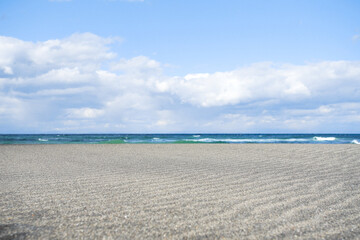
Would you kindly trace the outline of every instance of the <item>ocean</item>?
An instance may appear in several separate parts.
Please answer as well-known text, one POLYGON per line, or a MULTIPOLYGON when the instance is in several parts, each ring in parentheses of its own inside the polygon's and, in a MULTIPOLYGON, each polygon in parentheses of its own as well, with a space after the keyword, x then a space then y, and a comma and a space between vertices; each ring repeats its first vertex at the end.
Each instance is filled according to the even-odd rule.
POLYGON ((276 143, 299 144, 360 144, 360 134, 0 134, 0 144, 137 144, 141 143, 156 144, 165 144, 188 143, 196 144, 207 143, 238 144, 250 144, 263 143, 272 144, 276 143))

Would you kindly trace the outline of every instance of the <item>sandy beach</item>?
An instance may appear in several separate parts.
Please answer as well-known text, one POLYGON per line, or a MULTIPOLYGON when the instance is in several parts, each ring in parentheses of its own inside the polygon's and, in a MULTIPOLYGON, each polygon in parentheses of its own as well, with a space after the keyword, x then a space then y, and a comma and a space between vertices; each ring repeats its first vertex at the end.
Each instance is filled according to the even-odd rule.
POLYGON ((116 239, 323 239, 360 239, 360 149, 359 145, 237 144, 171 144, 97 145, 0 145, 0 239, 94 239, 101 238, 116 239))

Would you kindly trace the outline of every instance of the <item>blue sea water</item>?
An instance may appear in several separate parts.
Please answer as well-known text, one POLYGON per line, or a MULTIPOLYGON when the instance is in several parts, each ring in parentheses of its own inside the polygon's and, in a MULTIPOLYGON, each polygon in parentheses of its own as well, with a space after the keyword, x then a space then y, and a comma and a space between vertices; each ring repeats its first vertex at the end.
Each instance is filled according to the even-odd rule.
POLYGON ((162 144, 185 143, 199 144, 200 143, 221 143, 225 144, 264 143, 313 144, 360 144, 360 134, 0 134, 0 144, 132 144, 141 143, 162 144))

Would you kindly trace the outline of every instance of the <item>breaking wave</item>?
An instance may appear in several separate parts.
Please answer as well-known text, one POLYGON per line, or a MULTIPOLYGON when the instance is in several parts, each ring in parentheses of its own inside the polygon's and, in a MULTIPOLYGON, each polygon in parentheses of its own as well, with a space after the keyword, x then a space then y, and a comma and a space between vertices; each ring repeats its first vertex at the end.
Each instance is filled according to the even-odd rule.
POLYGON ((320 137, 316 136, 312 138, 316 141, 333 141, 337 139, 334 137, 320 137))
POLYGON ((207 138, 204 138, 200 139, 185 139, 186 142, 194 142, 205 143, 285 143, 290 142, 294 143, 299 142, 305 143, 303 142, 312 142, 308 139, 299 139, 295 138, 285 139, 225 139, 207 138))

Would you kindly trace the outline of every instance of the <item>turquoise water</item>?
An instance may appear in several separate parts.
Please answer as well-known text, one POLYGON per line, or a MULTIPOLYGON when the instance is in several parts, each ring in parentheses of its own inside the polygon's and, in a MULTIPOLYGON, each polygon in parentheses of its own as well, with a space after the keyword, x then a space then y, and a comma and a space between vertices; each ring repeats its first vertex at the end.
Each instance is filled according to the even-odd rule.
POLYGON ((322 144, 360 144, 360 134, 0 134, 0 144, 130 144, 143 143, 162 144, 185 143, 191 143, 195 144, 204 143, 217 143, 232 144, 255 143, 273 143, 322 144))

